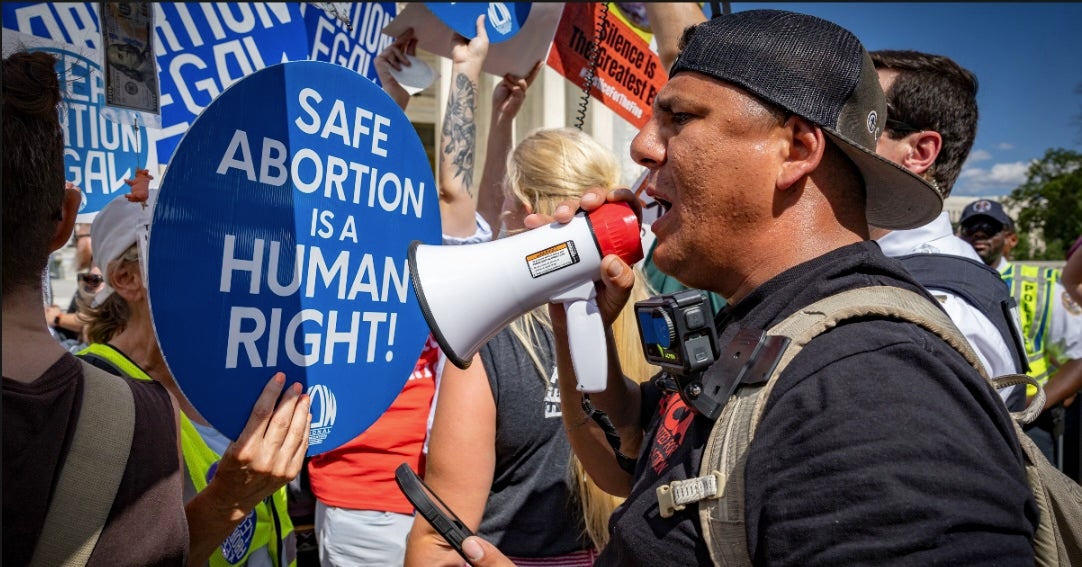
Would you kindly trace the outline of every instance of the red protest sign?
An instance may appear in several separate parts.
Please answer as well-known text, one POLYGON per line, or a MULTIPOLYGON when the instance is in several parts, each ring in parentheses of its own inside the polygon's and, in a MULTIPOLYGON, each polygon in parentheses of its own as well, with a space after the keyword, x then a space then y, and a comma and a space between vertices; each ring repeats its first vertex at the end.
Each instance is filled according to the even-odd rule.
POLYGON ((657 56, 643 39, 612 13, 602 19, 603 3, 566 3, 547 61, 548 65, 577 85, 583 85, 589 73, 589 57, 591 44, 597 34, 597 64, 592 95, 637 128, 641 128, 650 119, 653 100, 661 87, 667 80, 667 75, 657 56))

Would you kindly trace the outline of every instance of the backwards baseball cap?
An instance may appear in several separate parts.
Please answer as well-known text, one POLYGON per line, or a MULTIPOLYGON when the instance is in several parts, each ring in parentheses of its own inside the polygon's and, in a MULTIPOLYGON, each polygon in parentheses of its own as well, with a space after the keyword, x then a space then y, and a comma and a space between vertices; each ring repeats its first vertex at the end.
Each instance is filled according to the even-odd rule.
POLYGON ((1001 203, 992 200, 982 199, 970 203, 964 208, 959 221, 960 224, 964 224, 971 219, 982 216, 988 217, 1005 226, 1009 227, 1013 227, 1013 222, 1009 215, 1007 215, 1001 203))
POLYGON ((695 71, 737 86, 764 100, 818 125, 857 167, 863 177, 866 191, 866 216, 869 224, 888 229, 907 229, 922 226, 932 221, 942 211, 943 197, 924 179, 876 154, 876 145, 886 118, 886 100, 871 58, 858 39, 849 31, 831 22, 813 16, 777 10, 750 10, 719 16, 700 24, 690 31, 684 48, 672 66, 670 77, 684 71, 695 71))
POLYGON ((149 239, 149 229, 152 217, 152 203, 129 202, 124 195, 120 195, 98 212, 91 225, 93 263, 100 268, 104 283, 102 288, 95 296, 91 306, 97 307, 115 292, 110 284, 108 266, 123 255, 131 246, 136 245, 138 250, 144 285, 147 280, 147 254, 149 239))

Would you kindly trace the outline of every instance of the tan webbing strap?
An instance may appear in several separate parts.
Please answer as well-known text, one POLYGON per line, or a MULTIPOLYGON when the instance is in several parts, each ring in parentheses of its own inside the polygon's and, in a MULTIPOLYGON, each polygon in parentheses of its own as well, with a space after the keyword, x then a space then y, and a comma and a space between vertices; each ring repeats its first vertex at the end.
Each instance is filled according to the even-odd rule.
POLYGON ((857 317, 872 317, 903 320, 916 323, 941 337, 964 356, 987 380, 987 374, 967 342, 947 315, 925 297, 897 287, 877 286, 846 291, 819 301, 796 312, 768 331, 767 335, 788 336, 792 341, 768 380, 760 386, 741 386, 727 404, 715 424, 704 451, 700 475, 720 473, 723 480, 720 498, 702 500, 699 505, 704 538, 715 566, 751 565, 746 538, 744 504, 744 471, 748 449, 774 384, 789 363, 809 341, 847 319, 857 317))
POLYGON ((1034 386, 1037 392, 1025 409, 1018 412, 1012 412, 1011 416, 1018 425, 1025 425, 1033 422, 1043 411, 1046 399, 1046 394, 1038 382, 1033 378, 1025 374, 1011 374, 994 378, 989 381, 997 391, 1012 386, 1021 386, 1025 387, 1030 385, 1034 386))
POLYGON ((107 519, 129 457, 135 422, 135 409, 131 389, 123 380, 82 361, 84 379, 83 398, 78 422, 53 495, 31 565, 45 567, 86 565, 107 519))

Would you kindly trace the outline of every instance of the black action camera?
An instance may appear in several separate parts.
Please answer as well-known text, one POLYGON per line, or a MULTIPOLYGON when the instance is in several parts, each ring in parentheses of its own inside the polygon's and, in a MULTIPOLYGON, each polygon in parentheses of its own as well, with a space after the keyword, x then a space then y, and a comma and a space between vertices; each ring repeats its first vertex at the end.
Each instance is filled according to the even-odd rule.
POLYGON ((704 291, 689 289, 653 297, 636 303, 635 309, 644 355, 650 363, 661 367, 670 374, 677 376, 688 376, 706 369, 717 359, 719 352, 718 340, 708 298, 704 291))
POLYGON ((654 381, 662 389, 676 391, 691 409, 711 420, 715 420, 740 384, 761 384, 770 376, 790 342, 785 336, 769 336, 760 329, 734 329, 722 349, 706 293, 698 290, 682 290, 637 302, 635 306, 643 352, 647 360, 664 370, 654 381))

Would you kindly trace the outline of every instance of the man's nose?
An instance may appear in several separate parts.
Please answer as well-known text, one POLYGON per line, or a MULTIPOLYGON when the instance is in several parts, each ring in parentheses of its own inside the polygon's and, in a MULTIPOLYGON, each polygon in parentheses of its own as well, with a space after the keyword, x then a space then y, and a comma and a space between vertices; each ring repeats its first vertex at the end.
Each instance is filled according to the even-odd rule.
POLYGON ((665 161, 665 149, 663 141, 659 137, 655 119, 651 119, 640 131, 633 140, 630 147, 630 153, 633 160, 638 164, 651 169, 658 167, 665 161))

